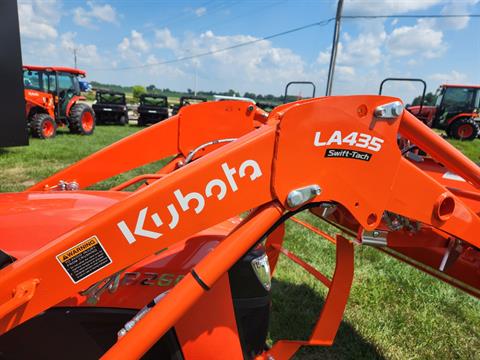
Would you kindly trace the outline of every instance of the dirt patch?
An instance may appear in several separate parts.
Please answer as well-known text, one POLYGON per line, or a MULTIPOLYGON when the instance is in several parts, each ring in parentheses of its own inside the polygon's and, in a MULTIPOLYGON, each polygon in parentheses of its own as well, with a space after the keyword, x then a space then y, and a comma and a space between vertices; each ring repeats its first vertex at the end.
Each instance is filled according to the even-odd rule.
POLYGON ((21 182, 22 186, 29 187, 33 186, 36 182, 33 180, 29 180, 21 182))
POLYGON ((1 174, 0 177, 4 178, 8 178, 12 179, 22 177, 27 177, 26 173, 26 169, 23 167, 9 167, 11 168, 1 170, 1 174))

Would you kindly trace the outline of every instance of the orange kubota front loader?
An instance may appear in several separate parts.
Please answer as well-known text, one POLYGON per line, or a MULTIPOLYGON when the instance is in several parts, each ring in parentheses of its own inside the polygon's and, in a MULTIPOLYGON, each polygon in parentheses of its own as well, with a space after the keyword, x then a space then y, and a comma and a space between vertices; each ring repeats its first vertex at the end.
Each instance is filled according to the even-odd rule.
POLYGON ((131 359, 160 354, 169 359, 230 358, 289 359, 301 346, 332 345, 345 308, 353 276, 353 245, 371 245, 478 297, 479 293, 480 172, 478 167, 405 110, 398 99, 380 96, 349 96, 310 99, 280 106, 268 114, 249 103, 238 101, 207 103, 183 108, 178 115, 122 140, 90 156, 21 193, 0 195, 0 246, 3 258, 0 273, 0 348, 6 358, 29 354, 26 344, 37 343, 34 354, 49 358, 80 358, 131 359), (269 310, 270 273, 282 253, 307 270, 330 289, 310 339, 304 341, 280 340, 270 348, 265 347, 269 310), (337 265, 331 280, 282 247, 283 223, 294 214, 307 209, 340 230, 335 238, 297 219, 292 218, 337 245, 337 265), (159 172, 138 176, 107 191, 84 190, 92 185, 125 171, 163 159, 171 159, 159 172), (134 191, 121 191, 139 182, 146 182, 134 191), (57 331, 55 342, 41 334, 57 331))

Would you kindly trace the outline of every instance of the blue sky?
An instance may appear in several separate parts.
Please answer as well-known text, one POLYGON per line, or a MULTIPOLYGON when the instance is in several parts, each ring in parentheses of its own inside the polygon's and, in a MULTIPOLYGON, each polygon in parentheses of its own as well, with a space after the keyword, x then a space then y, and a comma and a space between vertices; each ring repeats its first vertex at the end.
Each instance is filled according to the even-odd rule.
MULTIPOLYGON (((220 49, 333 17, 336 10, 336 1, 290 0, 237 0, 174 1, 132 0, 111 1, 41 0, 19 0, 19 12, 23 63, 36 64, 73 66, 73 48, 77 49, 79 67, 87 71, 90 80, 126 85, 142 84, 179 90, 194 89, 196 80, 197 89, 221 91, 231 89, 261 93, 281 94, 288 80, 310 80, 316 83, 320 94, 324 93, 333 28, 333 21, 326 26, 311 28, 226 52, 181 62, 122 70, 127 67, 136 67, 220 49)), ((393 18, 389 19, 345 19, 342 23, 341 40, 333 94, 375 93, 381 80, 386 77, 399 76, 424 78, 432 91, 442 82, 480 84, 480 19, 416 19, 393 18)), ((480 0, 345 0, 344 15, 470 14, 480 14, 480 0)), ((412 85, 395 85, 388 88, 389 94, 402 97, 408 101, 420 90, 412 85)))

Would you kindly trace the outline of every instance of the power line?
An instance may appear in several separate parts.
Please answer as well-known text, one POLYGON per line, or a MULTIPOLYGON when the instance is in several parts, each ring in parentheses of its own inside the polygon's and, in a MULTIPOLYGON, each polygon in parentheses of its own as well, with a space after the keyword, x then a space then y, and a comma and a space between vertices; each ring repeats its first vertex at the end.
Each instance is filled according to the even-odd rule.
POLYGON ((433 14, 427 15, 414 14, 410 15, 345 15, 341 17, 344 19, 366 19, 389 18, 462 18, 466 17, 471 18, 480 18, 480 14, 456 14, 448 15, 450 14, 441 15, 437 15, 433 14))
POLYGON ((96 70, 109 70, 114 71, 135 69, 146 68, 150 67, 170 64, 189 60, 202 57, 208 56, 242 47, 254 44, 263 41, 268 40, 285 35, 303 30, 309 28, 317 26, 325 26, 336 18, 330 18, 321 21, 309 24, 277 33, 257 39, 249 41, 244 42, 220 49, 205 52, 177 58, 165 61, 140 65, 115 68, 93 69, 96 70))
MULTIPOLYGON (((128 66, 116 68, 103 68, 91 69, 95 71, 117 71, 147 68, 181 62, 193 59, 212 55, 251 45, 263 41, 268 40, 307 29, 318 26, 325 26, 336 19, 332 17, 318 22, 312 23, 295 28, 287 30, 267 36, 257 39, 236 44, 228 47, 187 56, 180 57, 169 60, 158 62, 133 66, 128 66)), ((414 14, 410 15, 345 15, 340 18, 345 19, 367 19, 390 18, 465 18, 480 18, 480 14, 462 14, 442 15, 428 14, 424 15, 418 14, 414 14)))

